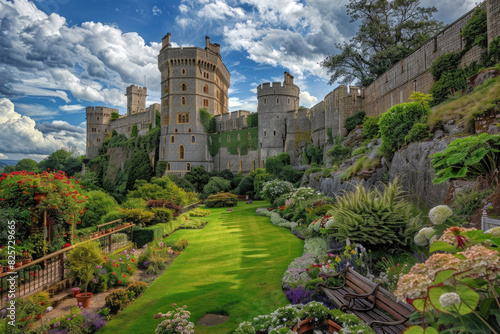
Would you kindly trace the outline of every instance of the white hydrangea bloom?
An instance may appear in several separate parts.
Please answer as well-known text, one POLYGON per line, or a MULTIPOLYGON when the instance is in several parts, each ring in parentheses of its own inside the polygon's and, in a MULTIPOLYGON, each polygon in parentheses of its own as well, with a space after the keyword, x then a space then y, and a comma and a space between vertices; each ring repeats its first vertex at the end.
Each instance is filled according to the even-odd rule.
POLYGON ((446 219, 452 215, 453 211, 448 206, 444 205, 440 205, 433 208, 429 211, 429 217, 431 221, 434 225, 437 225, 441 224, 446 221, 446 219))
POLYGON ((454 292, 449 292, 451 293, 444 293, 444 294, 440 296, 439 301, 440 302, 442 307, 445 308, 460 303, 461 300, 459 295, 458 294, 454 292))
POLYGON ((430 238, 431 238, 434 233, 435 232, 433 228, 427 227, 425 227, 420 230, 414 238, 414 241, 417 245, 422 246, 427 246, 429 243, 430 238))
POLYGON ((498 237, 496 238, 500 237, 500 226, 496 227, 490 229, 484 232, 487 233, 492 234, 494 238, 495 237, 498 237))

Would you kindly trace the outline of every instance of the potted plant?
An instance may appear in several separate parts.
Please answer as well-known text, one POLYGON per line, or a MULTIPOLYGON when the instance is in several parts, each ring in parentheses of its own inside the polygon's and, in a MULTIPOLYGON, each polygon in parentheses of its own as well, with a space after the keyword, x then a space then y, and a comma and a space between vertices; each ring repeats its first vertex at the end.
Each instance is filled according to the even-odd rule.
POLYGON ((22 266, 23 265, 23 261, 24 255, 23 250, 19 247, 16 246, 15 249, 15 262, 14 267, 17 268, 22 266))
POLYGON ((31 262, 32 258, 32 254, 34 253, 33 247, 34 249, 34 245, 28 242, 25 242, 24 246, 20 247, 23 249, 22 254, 23 265, 27 264, 27 263, 31 262))
POLYGON ((35 310, 36 318, 39 321, 42 317, 43 313, 46 309, 47 307, 51 306, 51 304, 49 300, 51 295, 47 292, 41 292, 31 297, 34 302, 35 302, 37 306, 35 310))
POLYGON ((72 250, 68 253, 68 258, 71 269, 83 283, 85 288, 85 292, 76 295, 77 301, 85 308, 89 306, 93 293, 87 292, 88 284, 93 278, 94 272, 97 266, 102 264, 103 260, 99 246, 99 243, 94 241, 88 241, 79 244, 72 250))

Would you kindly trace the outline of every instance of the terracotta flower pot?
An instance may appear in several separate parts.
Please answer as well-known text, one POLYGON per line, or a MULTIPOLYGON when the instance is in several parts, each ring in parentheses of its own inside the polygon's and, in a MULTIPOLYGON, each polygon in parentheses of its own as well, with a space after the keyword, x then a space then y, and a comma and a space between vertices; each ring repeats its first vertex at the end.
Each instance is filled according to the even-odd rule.
POLYGON ((30 258, 25 258, 24 260, 23 258, 22 264, 24 265, 29 263, 33 260, 30 258))
POLYGON ((4 272, 9 272, 10 270, 10 266, 4 266, 3 269, 4 272))
POLYGON ((74 288, 73 291, 72 297, 76 297, 80 292, 81 291, 80 288, 74 288))
POLYGON ((38 204, 43 200, 46 198, 46 194, 44 193, 35 193, 35 196, 33 197, 34 201, 38 204))
MULTIPOLYGON (((293 329, 293 331, 299 334, 306 333, 306 332, 312 330, 310 329, 315 329, 315 324, 313 320, 315 320, 312 318, 307 318, 309 319, 302 320, 297 327, 297 324, 293 329)), ((343 328, 338 325, 338 324, 331 320, 327 320, 328 327, 328 331, 331 333, 339 332, 343 328)))
POLYGON ((20 318, 19 322, 23 322, 28 321, 32 319, 32 315, 29 316, 21 319, 20 318))
POLYGON ((87 308, 90 304, 91 299, 93 295, 92 293, 88 292, 86 293, 80 293, 76 295, 76 298, 78 303, 82 303, 82 307, 85 308, 87 308))
POLYGON ((16 262, 14 265, 15 268, 21 267, 23 263, 22 261, 18 261, 20 262, 16 262))

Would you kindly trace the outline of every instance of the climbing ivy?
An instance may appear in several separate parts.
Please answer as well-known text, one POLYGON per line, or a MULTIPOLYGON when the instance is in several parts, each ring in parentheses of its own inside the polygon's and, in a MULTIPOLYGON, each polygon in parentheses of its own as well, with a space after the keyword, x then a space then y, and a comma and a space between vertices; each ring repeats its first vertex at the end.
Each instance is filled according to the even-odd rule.
POLYGON ((476 45, 478 45, 482 48, 487 48, 487 13, 486 9, 476 8, 474 13, 467 23, 463 28, 461 34, 465 41, 467 50, 471 48, 476 45))
POLYGON ((229 148, 229 153, 232 155, 237 155, 239 150, 240 155, 246 155, 250 150, 254 151, 258 149, 258 128, 250 128, 248 129, 238 130, 220 133, 221 134, 211 134, 211 143, 209 146, 210 154, 213 156, 217 155, 220 149, 225 149, 229 148), (248 134, 250 134, 250 139, 248 138, 248 134))

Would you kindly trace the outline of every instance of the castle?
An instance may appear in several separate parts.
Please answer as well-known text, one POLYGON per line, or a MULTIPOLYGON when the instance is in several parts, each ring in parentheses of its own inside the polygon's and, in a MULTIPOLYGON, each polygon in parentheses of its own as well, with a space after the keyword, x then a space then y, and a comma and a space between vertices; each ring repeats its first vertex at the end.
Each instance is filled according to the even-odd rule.
MULTIPOLYGON (((147 88, 132 85, 127 88, 127 114, 111 121, 111 114, 118 110, 106 107, 87 107, 87 158, 92 159, 97 157, 107 132, 114 130, 129 137, 136 126, 140 136, 155 126, 156 109, 161 113, 161 131, 159 161, 166 162, 166 173, 185 174, 193 167, 204 166, 208 171, 229 169, 233 172, 247 173, 257 168, 264 168, 266 158, 284 152, 290 153, 293 165, 301 165, 302 153, 307 145, 323 146, 326 153, 329 147, 329 137, 347 134, 344 126, 346 118, 361 110, 370 116, 378 116, 396 104, 407 101, 413 91, 428 93, 433 83, 429 69, 436 58, 446 53, 461 50, 466 46, 460 32, 475 11, 471 10, 425 43, 418 49, 397 64, 367 87, 340 86, 325 96, 323 100, 311 108, 299 108, 300 89, 293 81, 294 77, 285 71, 283 82, 263 83, 257 87, 258 109, 258 127, 249 127, 247 120, 253 113, 243 110, 228 112, 228 91, 230 84, 230 75, 221 58, 220 45, 211 43, 207 36, 204 49, 196 47, 184 47, 172 48, 169 33, 162 39, 162 48, 158 57, 158 67, 161 73, 161 103, 145 107, 147 88), (200 116, 200 108, 216 117, 216 134, 207 135, 200 116)), ((487 0, 482 4, 487 10, 488 44, 500 34, 500 0, 487 0)), ((461 67, 480 60, 483 50, 476 45, 463 56, 461 67)))

